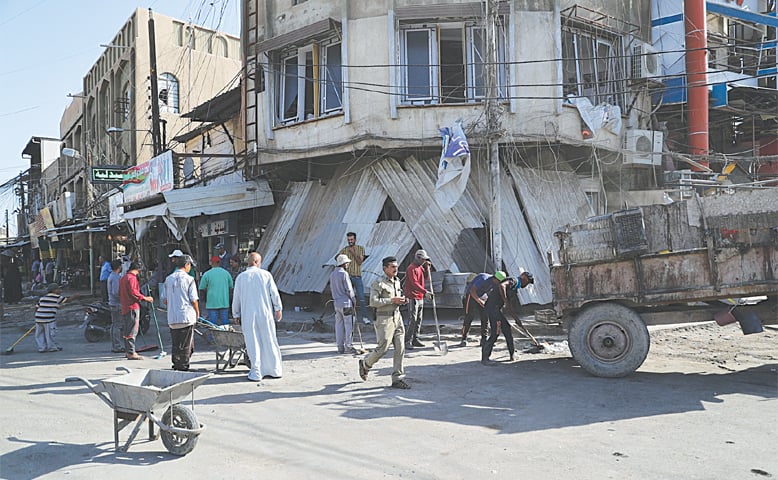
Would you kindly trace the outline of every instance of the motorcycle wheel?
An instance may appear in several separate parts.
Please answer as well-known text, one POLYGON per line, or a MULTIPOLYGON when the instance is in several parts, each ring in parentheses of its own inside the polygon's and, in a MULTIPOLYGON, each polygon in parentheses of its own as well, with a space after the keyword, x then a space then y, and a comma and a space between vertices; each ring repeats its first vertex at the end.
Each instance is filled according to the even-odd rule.
POLYGON ((101 341, 105 335, 105 331, 101 329, 94 327, 90 325, 85 328, 84 334, 87 341, 91 343, 95 343, 101 341))

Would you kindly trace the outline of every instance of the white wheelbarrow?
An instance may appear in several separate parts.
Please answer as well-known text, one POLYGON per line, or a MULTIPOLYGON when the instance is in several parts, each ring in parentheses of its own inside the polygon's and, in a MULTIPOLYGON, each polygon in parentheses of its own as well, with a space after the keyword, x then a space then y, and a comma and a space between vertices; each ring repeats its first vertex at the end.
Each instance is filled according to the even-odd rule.
POLYGON ((114 437, 116 450, 126 452, 138 433, 144 421, 149 418, 149 440, 155 440, 154 423, 159 427, 162 441, 169 452, 175 455, 183 456, 192 451, 196 445, 199 434, 204 431, 205 425, 199 424, 194 413, 194 389, 206 381, 212 374, 202 373, 143 369, 132 371, 126 367, 117 367, 126 374, 98 381, 97 385, 81 377, 67 377, 66 382, 81 381, 114 411, 114 437), (119 432, 135 420, 135 426, 123 447, 119 448, 119 432), (191 395, 192 409, 179 404, 184 400, 191 395), (154 413, 164 411, 160 419, 154 413))

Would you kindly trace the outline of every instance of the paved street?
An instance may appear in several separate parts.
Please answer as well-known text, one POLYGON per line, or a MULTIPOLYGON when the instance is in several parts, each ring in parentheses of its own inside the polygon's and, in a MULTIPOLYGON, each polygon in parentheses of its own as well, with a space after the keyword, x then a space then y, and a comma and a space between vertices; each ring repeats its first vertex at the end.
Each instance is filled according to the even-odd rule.
MULTIPOLYGON (((744 479, 778 477, 778 404, 776 330, 744 337, 733 329, 692 328, 655 331, 656 349, 637 373, 625 379, 601 379, 587 375, 565 354, 521 354, 509 364, 503 338, 498 341, 493 368, 480 365, 478 347, 455 348, 455 335, 446 335, 450 354, 439 357, 430 347, 407 354, 406 368, 413 390, 399 391, 390 388, 391 357, 381 360, 365 383, 358 378, 356 357, 334 354, 332 335, 309 330, 278 332, 284 355, 284 378, 256 384, 245 381, 245 366, 214 376, 195 391, 195 413, 207 427, 193 452, 183 458, 169 455, 160 440, 148 442, 145 427, 127 453, 113 452, 112 411, 83 385, 63 382, 68 375, 96 380, 116 375, 115 367, 170 368, 170 358, 154 359, 151 351, 142 362, 130 362, 109 353, 109 342, 87 344, 76 321, 83 309, 72 308, 60 327, 61 353, 37 354, 32 338, 25 338, 10 355, 1 356, 2 374, 0 381, 0 477, 7 479, 50 478, 266 478, 274 479, 371 478, 458 479, 486 478, 657 479, 744 479), (710 353, 716 344, 734 345, 751 356, 721 353, 710 353), (693 348, 705 341, 707 356, 673 355, 693 348)), ((4 350, 23 333, 26 325, 5 317, 0 345, 4 350)), ((199 342, 192 367, 213 370, 215 355, 199 342)), ((367 341, 372 347, 372 327, 361 327, 367 341)), ((165 348, 169 350, 166 328, 162 330, 165 348)))

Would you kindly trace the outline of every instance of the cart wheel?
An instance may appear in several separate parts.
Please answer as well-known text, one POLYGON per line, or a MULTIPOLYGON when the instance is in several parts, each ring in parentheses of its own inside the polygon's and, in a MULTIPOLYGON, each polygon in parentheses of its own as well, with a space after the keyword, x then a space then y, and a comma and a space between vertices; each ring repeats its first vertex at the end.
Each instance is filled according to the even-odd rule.
POLYGON ((92 327, 93 326, 87 326, 84 332, 85 337, 87 341, 91 343, 95 343, 101 341, 105 335, 105 331, 101 329, 92 327))
POLYGON ((588 307, 574 319, 568 334, 568 342, 572 356, 586 371, 595 376, 615 378, 629 375, 642 365, 649 351, 650 339, 646 326, 639 314, 627 307, 613 303, 604 303, 588 307))
MULTIPOLYGON (((197 443, 199 434, 180 434, 163 430, 161 431, 161 439, 167 450, 172 454, 180 456, 184 456, 193 450, 197 443)), ((177 404, 172 406, 163 414, 162 422, 166 425, 178 428, 187 429, 194 429, 199 427, 195 413, 188 408, 177 404)))

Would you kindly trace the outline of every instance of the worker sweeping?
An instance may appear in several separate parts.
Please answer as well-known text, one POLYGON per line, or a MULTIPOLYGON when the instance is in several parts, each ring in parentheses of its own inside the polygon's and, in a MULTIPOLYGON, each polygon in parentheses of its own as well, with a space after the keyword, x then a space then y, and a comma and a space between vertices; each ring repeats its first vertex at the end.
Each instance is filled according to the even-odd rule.
POLYGON ((508 298, 509 291, 513 292, 530 284, 534 284, 534 278, 530 272, 523 272, 518 279, 510 278, 505 278, 493 287, 492 291, 488 294, 488 298, 485 305, 485 309, 489 317, 490 331, 490 335, 482 348, 482 364, 487 365, 494 365, 494 362, 489 359, 500 330, 505 337, 509 353, 509 359, 513 362, 515 349, 511 327, 502 311, 504 306, 511 308, 508 298))
POLYGON ((55 283, 50 283, 47 288, 47 294, 41 297, 37 305, 35 316, 36 327, 35 336, 39 353, 54 352, 61 351, 62 347, 56 342, 56 334, 57 328, 56 319, 57 311, 61 305, 79 297, 79 295, 75 294, 69 297, 62 296, 60 286, 55 283))

